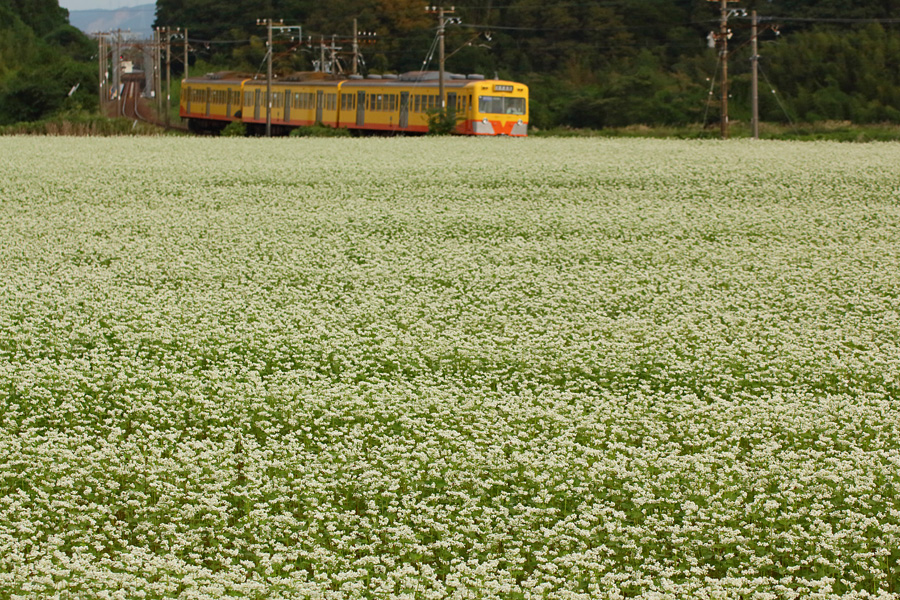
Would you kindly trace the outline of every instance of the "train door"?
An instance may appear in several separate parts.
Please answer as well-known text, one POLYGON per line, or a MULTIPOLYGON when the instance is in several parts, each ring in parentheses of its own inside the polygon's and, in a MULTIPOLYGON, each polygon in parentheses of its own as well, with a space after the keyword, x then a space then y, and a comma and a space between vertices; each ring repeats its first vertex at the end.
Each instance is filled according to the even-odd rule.
POLYGON ((231 117, 232 113, 232 91, 230 87, 226 91, 226 111, 225 113, 226 117, 231 117))
POLYGON ((284 122, 289 122, 290 118, 290 113, 292 101, 292 94, 289 90, 285 90, 284 95, 284 116, 283 118, 284 122))
POLYGON ((457 92, 448 92, 447 97, 447 113, 455 113, 457 109, 457 92))
POLYGON ((324 93, 324 92, 320 90, 316 94, 316 123, 321 123, 323 120, 324 93))
POLYGON ((260 117, 261 93, 260 88, 255 90, 254 114, 254 119, 259 121, 260 117))
POLYGON ((209 116, 211 113, 211 89, 207 87, 206 92, 206 116, 209 116))
POLYGON ((191 113, 191 109, 192 95, 193 91, 192 88, 185 88, 182 93, 186 96, 186 113, 189 114, 191 113))
POLYGON ((409 124, 409 92, 400 92, 399 123, 399 127, 402 129, 406 129, 409 124))
POLYGON ((366 91, 357 91, 357 106, 356 125, 362 128, 365 124, 365 113, 366 91))

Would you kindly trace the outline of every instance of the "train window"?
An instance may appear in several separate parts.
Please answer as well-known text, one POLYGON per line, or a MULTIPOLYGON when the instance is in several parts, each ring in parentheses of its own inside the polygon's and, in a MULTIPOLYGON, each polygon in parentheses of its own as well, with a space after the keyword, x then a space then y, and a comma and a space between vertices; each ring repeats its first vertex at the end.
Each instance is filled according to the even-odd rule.
POLYGON ((479 112, 483 113, 498 114, 524 115, 526 111, 526 103, 524 98, 503 97, 493 96, 479 96, 479 112))

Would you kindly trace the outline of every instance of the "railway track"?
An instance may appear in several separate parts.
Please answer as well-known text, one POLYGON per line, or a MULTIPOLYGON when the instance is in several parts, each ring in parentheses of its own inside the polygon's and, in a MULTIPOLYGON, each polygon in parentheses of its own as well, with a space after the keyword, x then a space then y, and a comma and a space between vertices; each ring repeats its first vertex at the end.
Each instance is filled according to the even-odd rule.
POLYGON ((142 97, 141 81, 137 80, 126 80, 123 85, 122 95, 117 107, 117 115, 134 120, 169 129, 188 132, 187 126, 180 123, 176 124, 170 122, 168 126, 160 117, 146 99, 142 97))

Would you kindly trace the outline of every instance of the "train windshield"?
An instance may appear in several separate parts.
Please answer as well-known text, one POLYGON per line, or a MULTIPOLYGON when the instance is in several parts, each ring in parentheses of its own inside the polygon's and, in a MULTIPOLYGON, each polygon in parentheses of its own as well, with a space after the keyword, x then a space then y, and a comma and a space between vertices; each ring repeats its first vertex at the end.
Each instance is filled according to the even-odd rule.
POLYGON ((522 98, 495 96, 479 96, 479 112, 483 113, 498 114, 524 115, 526 111, 526 100, 522 98))

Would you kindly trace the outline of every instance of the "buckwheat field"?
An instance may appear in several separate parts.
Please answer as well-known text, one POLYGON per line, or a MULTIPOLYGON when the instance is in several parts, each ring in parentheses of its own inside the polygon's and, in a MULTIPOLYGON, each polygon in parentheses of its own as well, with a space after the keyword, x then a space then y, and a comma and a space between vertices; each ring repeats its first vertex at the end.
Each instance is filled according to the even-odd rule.
POLYGON ((0 598, 519 599, 713 599, 900 598, 900 145, 535 139, 94 139, 0 138, 0 598))

